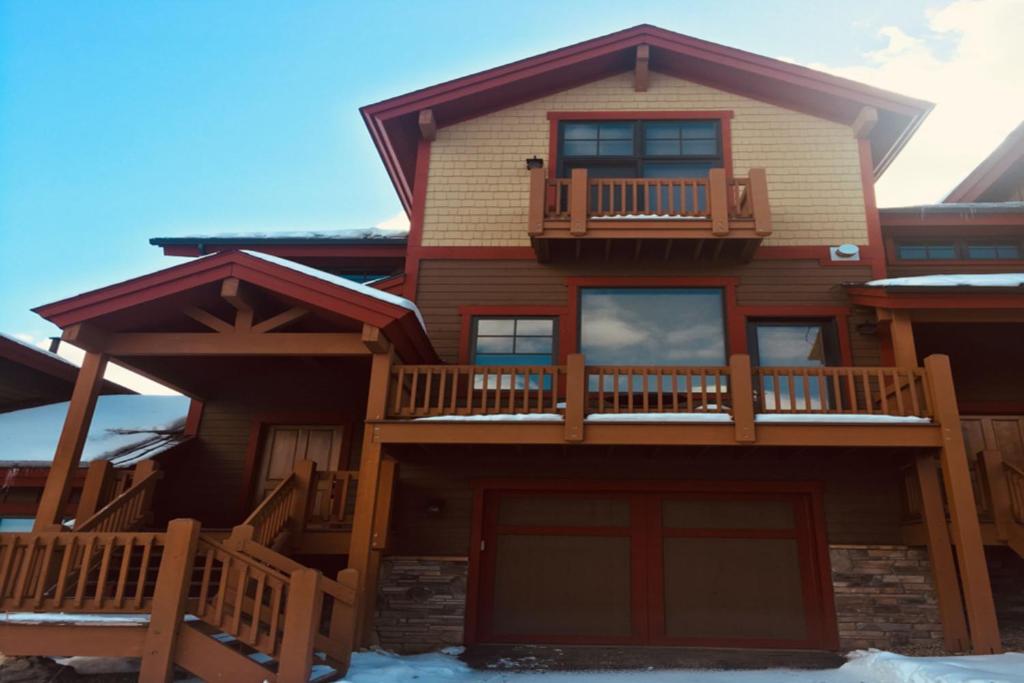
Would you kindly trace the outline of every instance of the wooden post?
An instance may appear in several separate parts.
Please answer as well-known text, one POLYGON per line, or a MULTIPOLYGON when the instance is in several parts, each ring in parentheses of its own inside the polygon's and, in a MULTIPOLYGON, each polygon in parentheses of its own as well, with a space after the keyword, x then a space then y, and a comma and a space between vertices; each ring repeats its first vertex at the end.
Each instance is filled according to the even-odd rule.
POLYGON ((726 174, 724 168, 713 168, 709 170, 707 197, 708 207, 711 219, 712 233, 717 236, 726 236, 729 232, 729 212, 728 189, 726 174))
POLYGON ((305 529, 316 493, 316 462, 308 459, 299 461, 294 467, 295 483, 295 494, 292 500, 290 531, 291 533, 290 542, 296 546, 300 543, 302 535, 305 529))
POLYGON ((987 488, 992 507, 992 512, 999 540, 1004 541, 1009 538, 1011 530, 1015 523, 1003 461, 1000 451, 993 449, 987 449, 977 454, 977 465, 980 477, 987 488))
POLYGON ((345 670, 342 674, 346 673, 350 661, 351 653, 357 646, 356 638, 356 619, 358 612, 358 573, 353 569, 348 569, 337 572, 336 582, 352 590, 356 597, 356 605, 350 606, 335 600, 332 606, 330 632, 331 639, 339 646, 335 651, 345 653, 345 658, 340 661, 345 670))
POLYGON ((936 354, 927 357, 924 362, 930 383, 934 416, 939 425, 943 444, 940 450, 940 458, 964 598, 973 649, 977 654, 1000 653, 1002 646, 998 628, 970 473, 963 437, 949 359, 946 355, 936 354))
POLYGON ((912 325, 909 311, 896 309, 891 311, 889 328, 895 364, 902 368, 913 368, 918 366, 918 361, 912 325))
POLYGON ((276 680, 280 683, 306 683, 309 679, 315 645, 315 639, 320 621, 322 606, 318 584, 320 575, 318 570, 306 568, 294 570, 290 576, 285 610, 282 643, 276 680))
POLYGON ((95 460, 89 464, 85 480, 75 515, 76 525, 80 525, 91 517, 108 502, 108 497, 113 481, 113 467, 109 460, 95 460))
POLYGON ((930 453, 918 456, 915 463, 921 498, 922 515, 927 537, 927 545, 939 606, 946 650, 953 652, 965 652, 970 644, 953 552, 950 540, 935 459, 930 453))
POLYGON ((769 236, 772 231, 772 224, 767 182, 765 168, 750 168, 748 175, 748 191, 751 197, 755 234, 759 236, 769 236))
POLYGON ((38 508, 33 528, 36 532, 59 529, 72 486, 72 476, 78 467, 86 438, 88 433, 107 362, 106 354, 87 351, 76 380, 66 417, 38 508))
POLYGON ((542 167, 530 169, 529 190, 528 233, 531 237, 543 234, 546 198, 546 170, 542 167))
POLYGON ((200 529, 200 522, 189 519, 176 519, 169 523, 150 613, 150 622, 145 636, 139 678, 140 683, 167 683, 173 679, 174 655, 178 633, 183 621, 200 529))
POLYGON ((387 547, 397 465, 393 458, 384 455, 381 460, 371 548, 365 582, 365 591, 361 599, 363 605, 361 613, 364 622, 358 631, 363 634, 363 645, 374 646, 378 644, 374 627, 381 564, 383 553, 387 547))
POLYGON ((634 73, 634 88, 636 92, 643 92, 647 90, 649 85, 649 70, 650 48, 648 45, 638 45, 636 51, 636 57, 634 73))
POLYGON ((376 437, 375 426, 370 421, 383 419, 385 414, 393 356, 391 352, 373 355, 367 401, 367 421, 364 431, 355 507, 349 551, 348 567, 357 571, 359 581, 356 626, 356 642, 362 644, 364 640, 364 627, 372 624, 373 615, 366 612, 367 586, 371 560, 374 526, 382 458, 381 444, 376 437))
POLYGON ((735 425, 735 437, 738 442, 752 442, 756 441, 753 395, 752 369, 749 355, 743 354, 735 354, 730 356, 729 390, 733 420, 735 425))
POLYGON ((584 437, 584 429, 586 394, 586 380, 585 359, 583 354, 568 354, 566 361, 565 423, 564 437, 566 441, 581 442, 584 437))
POLYGON ((587 168, 574 168, 571 173, 569 196, 570 233, 575 236, 581 236, 586 234, 589 218, 589 182, 587 168))

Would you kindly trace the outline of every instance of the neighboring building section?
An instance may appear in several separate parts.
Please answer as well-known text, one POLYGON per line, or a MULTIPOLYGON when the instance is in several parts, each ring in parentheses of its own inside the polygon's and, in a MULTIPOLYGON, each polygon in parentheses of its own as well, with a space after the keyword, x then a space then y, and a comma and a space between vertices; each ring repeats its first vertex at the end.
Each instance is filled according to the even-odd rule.
POLYGON ((1013 132, 952 191, 943 201, 947 203, 982 202, 1017 202, 1024 201, 1024 121, 1013 132))

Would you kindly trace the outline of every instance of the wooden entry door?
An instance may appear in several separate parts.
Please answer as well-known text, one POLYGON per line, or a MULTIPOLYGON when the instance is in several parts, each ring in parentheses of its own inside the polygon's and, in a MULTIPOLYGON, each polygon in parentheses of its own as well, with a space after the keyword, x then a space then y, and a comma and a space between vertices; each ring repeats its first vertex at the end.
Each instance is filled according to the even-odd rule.
POLYGON ((264 436, 257 495, 253 502, 254 507, 294 469, 296 463, 306 459, 316 461, 317 471, 331 471, 339 469, 343 436, 343 428, 339 426, 309 425, 271 425, 266 428, 264 436))
POLYGON ((835 619, 828 619, 831 592, 822 585, 824 552, 814 530, 812 497, 807 493, 676 491, 489 491, 484 495, 480 553, 474 569, 478 572, 474 641, 612 644, 647 644, 733 647, 832 648, 835 619))

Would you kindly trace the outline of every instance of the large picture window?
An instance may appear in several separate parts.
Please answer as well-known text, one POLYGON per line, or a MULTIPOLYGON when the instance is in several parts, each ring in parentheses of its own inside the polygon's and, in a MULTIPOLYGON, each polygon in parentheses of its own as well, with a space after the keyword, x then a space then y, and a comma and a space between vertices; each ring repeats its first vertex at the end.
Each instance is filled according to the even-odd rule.
POLYGON ((723 291, 715 288, 585 288, 580 290, 580 348, 589 365, 643 365, 720 366, 726 364, 726 348, 723 291))

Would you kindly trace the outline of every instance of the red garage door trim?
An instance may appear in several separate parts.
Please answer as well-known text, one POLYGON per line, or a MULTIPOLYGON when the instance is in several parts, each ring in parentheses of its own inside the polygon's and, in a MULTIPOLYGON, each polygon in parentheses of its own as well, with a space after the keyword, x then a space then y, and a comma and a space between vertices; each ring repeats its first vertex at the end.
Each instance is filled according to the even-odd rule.
POLYGON ((559 637, 558 642, 569 644, 655 644, 728 647, 796 647, 834 650, 838 648, 838 641, 822 500, 823 486, 820 482, 580 481, 502 479, 476 482, 469 573, 465 639, 468 644, 483 642, 551 642, 549 637, 523 637, 505 638, 486 632, 489 619, 480 616, 493 614, 494 585, 496 553, 481 552, 483 541, 497 532, 497 505, 485 505, 485 500, 496 499, 496 495, 537 494, 541 493, 583 495, 617 494, 630 499, 632 505, 652 505, 657 501, 648 494, 731 494, 729 498, 742 497, 763 498, 767 495, 792 499, 797 510, 797 527, 786 530, 760 529, 724 529, 711 531, 703 529, 658 529, 657 515, 647 513, 640 519, 631 519, 630 527, 500 526, 502 533, 528 532, 533 535, 545 534, 558 535, 630 536, 644 541, 631 547, 632 565, 643 570, 632 572, 633 634, 627 638, 609 638, 589 636, 559 637), (803 600, 808 637, 806 641, 780 640, 677 638, 658 637, 664 630, 663 602, 659 592, 664 585, 661 573, 660 544, 647 542, 657 534, 667 537, 772 538, 798 538, 799 542, 803 600), (641 493, 646 501, 637 503, 641 493))

